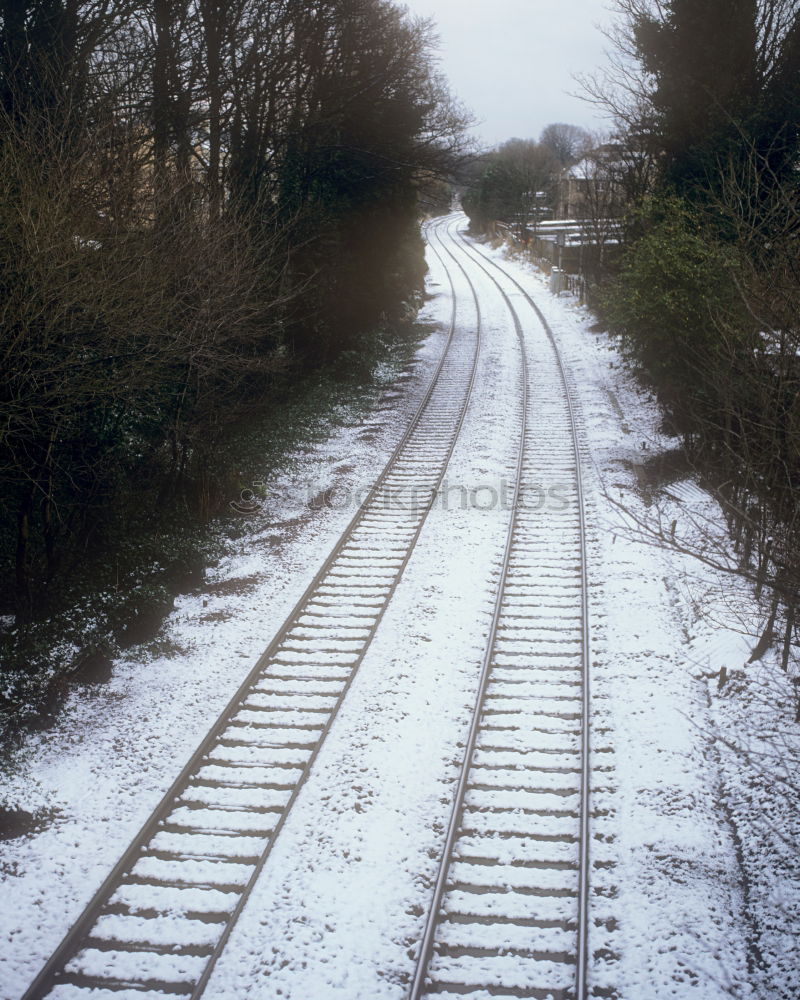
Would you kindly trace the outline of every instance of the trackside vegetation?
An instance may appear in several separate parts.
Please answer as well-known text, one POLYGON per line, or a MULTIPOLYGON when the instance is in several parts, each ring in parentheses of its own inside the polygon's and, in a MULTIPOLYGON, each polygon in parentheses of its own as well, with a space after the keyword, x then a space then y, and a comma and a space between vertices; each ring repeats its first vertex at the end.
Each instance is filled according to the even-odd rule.
POLYGON ((169 592, 194 580, 205 553, 197 532, 237 493, 236 458, 242 436, 281 441, 286 419, 305 419, 343 377, 352 388, 391 347, 393 332, 405 330, 423 284, 424 266, 418 223, 420 190, 433 190, 461 158, 467 121, 434 68, 432 26, 384 0, 233 0, 154 0, 145 4, 123 0, 0 0, 0 498, 4 513, 0 535, 0 714, 7 723, 37 716, 70 671, 136 637, 138 621, 169 606, 169 592), (67 620, 73 624, 58 647, 47 624, 67 620), (116 595, 106 603, 93 601, 92 590, 116 595))
POLYGON ((752 579, 765 608, 758 656, 773 645, 786 670, 797 656, 800 583, 800 276, 797 239, 800 232, 800 139, 800 4, 783 0, 753 0, 651 3, 647 0, 619 1, 617 45, 630 56, 625 80, 613 72, 585 83, 591 95, 617 118, 617 141, 654 166, 648 192, 625 204, 625 246, 618 275, 607 281, 598 296, 610 330, 620 336, 629 356, 652 383, 700 476, 715 490, 728 519, 741 574, 752 579))
MULTIPOLYGON (((511 223, 514 234, 528 244, 542 219, 569 219, 580 231, 583 292, 664 406, 668 428, 681 437, 685 453, 724 507, 735 549, 734 566, 723 556, 724 568, 752 580, 763 606, 763 629, 756 650, 777 649, 785 670, 798 659, 800 592, 800 95, 800 5, 794 0, 615 0, 609 69, 581 80, 587 99, 601 106, 614 126, 608 135, 591 137, 571 125, 550 125, 537 141, 509 140, 473 166, 463 203, 475 232, 489 231, 492 219, 511 223)), ((800 686, 795 711, 800 722, 800 686)))

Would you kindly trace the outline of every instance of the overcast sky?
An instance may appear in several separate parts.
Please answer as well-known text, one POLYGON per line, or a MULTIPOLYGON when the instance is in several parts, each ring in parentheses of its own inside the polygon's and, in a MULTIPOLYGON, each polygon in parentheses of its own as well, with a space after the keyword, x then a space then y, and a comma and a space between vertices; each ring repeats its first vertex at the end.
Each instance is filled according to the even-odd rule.
POLYGON ((433 18, 439 27, 441 67, 451 84, 451 90, 472 110, 479 122, 475 131, 482 143, 491 146, 512 137, 537 138, 544 126, 552 122, 567 122, 595 130, 607 127, 593 106, 568 95, 579 89, 571 74, 592 71, 604 63, 603 51, 608 43, 595 25, 610 23, 609 0, 428 0, 400 0, 413 13, 433 18))

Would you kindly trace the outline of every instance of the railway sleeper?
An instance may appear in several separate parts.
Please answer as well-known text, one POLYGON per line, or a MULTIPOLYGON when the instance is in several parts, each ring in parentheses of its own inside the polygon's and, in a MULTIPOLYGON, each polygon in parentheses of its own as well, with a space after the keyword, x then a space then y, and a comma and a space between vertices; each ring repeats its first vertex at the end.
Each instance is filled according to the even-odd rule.
POLYGON ((166 832, 185 833, 197 832, 206 834, 221 835, 226 834, 267 837, 274 831, 278 819, 279 811, 251 810, 227 810, 204 807, 200 808, 175 809, 163 822, 161 829, 166 832))
POLYGON ((302 746, 318 742, 319 734, 324 728, 322 720, 310 722, 295 721, 298 713, 287 713, 287 721, 280 721, 275 719, 262 721, 256 718, 248 718, 240 713, 229 721, 227 730, 240 739, 243 733, 249 733, 258 734, 262 740, 267 739, 267 733, 272 734, 272 741, 264 744, 266 746, 276 746, 285 743, 290 746, 302 746), (315 734, 312 740, 310 735, 302 740, 303 734, 315 734))
POLYGON ((238 813, 250 813, 265 814, 282 812, 288 800, 291 788, 269 793, 262 789, 260 796, 242 795, 237 794, 238 790, 221 787, 209 788, 192 784, 186 788, 177 801, 176 807, 203 810, 208 808, 220 811, 230 811, 238 813))
POLYGON ((47 1000, 176 1000, 191 993, 191 989, 183 987, 179 993, 174 989, 167 992, 168 984, 157 984, 156 986, 126 982, 115 983, 108 980, 97 980, 84 976, 66 976, 62 975, 56 980, 56 984, 47 995, 47 1000))
POLYGON ((488 997, 498 1000, 574 1000, 574 993, 570 988, 554 989, 550 987, 524 987, 516 988, 502 985, 478 983, 462 983, 435 978, 427 988, 424 997, 437 997, 441 1000, 460 1000, 471 997, 483 1000, 488 997))
POLYGON ((575 886, 555 885, 546 886, 538 884, 526 884, 519 880, 514 884, 509 883, 500 884, 493 882, 472 881, 466 878, 458 878, 454 875, 448 886, 448 891, 465 892, 476 894, 492 894, 499 895, 505 893, 510 893, 542 899, 569 899, 577 901, 578 891, 575 886))
POLYGON ((158 887, 171 890, 197 889, 203 891, 216 891, 226 893, 235 894, 238 898, 241 894, 247 880, 238 881, 226 883, 222 881, 181 880, 174 878, 129 874, 121 879, 120 885, 125 886, 148 887, 158 887))
POLYGON ((263 846, 263 838, 246 837, 235 834, 217 836, 194 832, 179 834, 170 833, 159 829, 145 847, 147 851, 162 851, 166 853, 185 853, 189 857, 224 857, 234 861, 242 858, 242 863, 250 863, 250 859, 259 857, 263 846))
POLYGON ((220 739, 217 750, 221 751, 240 752, 257 750, 257 751, 306 754, 310 754, 311 750, 317 741, 301 738, 294 732, 290 737, 284 732, 285 738, 279 740, 270 737, 262 731, 255 731, 243 726, 241 731, 234 733, 225 733, 220 739))
POLYGON ((206 953, 214 948, 219 938, 223 921, 214 922, 193 920, 187 917, 178 917, 161 914, 148 918, 141 915, 123 916, 104 913, 99 916, 91 929, 91 936, 105 944, 114 940, 128 948, 135 944, 153 944, 165 949, 200 947, 206 953))
POLYGON ((565 787, 554 787, 550 785, 538 786, 526 786, 483 783, 479 781, 470 781, 467 786, 470 794, 470 804, 474 809, 476 801, 483 802, 489 800, 492 805, 504 806, 508 808, 530 808, 531 803, 541 801, 549 801, 550 796, 563 799, 572 798, 579 794, 580 788, 576 785, 565 787))
POLYGON ((439 956, 457 959, 467 957, 479 959, 491 958, 510 957, 539 962, 551 962, 571 966, 576 965, 576 959, 574 953, 567 951, 549 951, 532 947, 512 946, 506 947, 498 946, 493 948, 475 945, 461 945, 438 942, 435 950, 439 956))
POLYGON ((109 937, 97 937, 93 931, 84 941, 84 948, 102 952, 145 953, 149 954, 182 956, 208 959, 213 952, 215 942, 210 942, 206 945, 196 944, 172 944, 149 939, 139 941, 109 937))
POLYGON ((575 872, 578 867, 578 857, 566 860, 552 858, 535 860, 520 858, 498 858, 482 855, 472 855, 460 852, 454 857, 458 863, 488 868, 518 868, 530 870, 557 871, 564 871, 575 872))
POLYGON ((577 927, 578 914, 575 897, 538 896, 528 895, 506 890, 473 892, 468 890, 450 890, 444 901, 444 911, 447 918, 463 916, 465 920, 481 917, 491 922, 496 919, 500 922, 523 922, 528 921, 567 925, 577 927))
POLYGON ((140 856, 132 868, 128 876, 130 880, 148 882, 154 879, 158 884, 186 886, 207 886, 224 889, 247 884, 251 876, 255 862, 251 864, 240 859, 234 861, 214 860, 181 859, 170 856, 164 859, 148 853, 140 856))
POLYGON ((575 933, 577 929, 577 920, 566 918, 553 918, 525 917, 500 913, 482 914, 448 911, 442 917, 442 924, 492 926, 496 925, 503 926, 508 925, 521 928, 543 930, 558 930, 568 933, 575 933))
POLYGON ((88 948, 84 948, 71 958, 64 970, 64 976, 81 977, 105 984, 116 983, 122 986, 137 984, 152 990, 163 990, 175 993, 191 992, 191 987, 199 978, 208 962, 206 957, 166 955, 155 952, 113 951, 100 951, 88 948))
POLYGON ((231 778, 227 780, 204 773, 207 769, 204 768, 192 778, 192 786, 214 789, 227 789, 233 791, 268 791, 283 792, 293 790, 297 782, 296 780, 280 782, 272 778, 259 781, 248 781, 239 779, 235 780, 231 778))
POLYGON ((240 854, 236 855, 217 853, 203 853, 187 851, 183 851, 176 849, 166 850, 151 846, 142 851, 140 858, 154 858, 161 861, 190 862, 207 862, 211 863, 218 862, 254 866, 258 863, 260 856, 260 851, 253 854, 240 854))
POLYGON ((206 757, 205 766, 240 768, 270 768, 292 770, 302 769, 310 757, 310 750, 287 750, 246 745, 228 746, 219 743, 206 757))
POLYGON ((572 995, 575 965, 540 960, 513 967, 503 956, 497 956, 497 963, 493 962, 490 956, 473 957, 466 955, 456 958, 443 955, 434 957, 429 968, 429 976, 435 982, 457 983, 469 984, 473 991, 487 991, 487 987, 497 987, 506 991, 517 989, 522 991, 521 996, 529 999, 541 996, 543 1000, 565 1000, 572 995))
POLYGON ((230 911, 186 911, 176 917, 166 909, 146 908, 133 909, 125 903, 117 902, 107 904, 98 920, 108 917, 128 917, 145 920, 157 920, 166 918, 170 924, 174 924, 177 919, 190 921, 198 925, 216 926, 215 935, 219 934, 223 925, 227 924, 230 916, 230 911))

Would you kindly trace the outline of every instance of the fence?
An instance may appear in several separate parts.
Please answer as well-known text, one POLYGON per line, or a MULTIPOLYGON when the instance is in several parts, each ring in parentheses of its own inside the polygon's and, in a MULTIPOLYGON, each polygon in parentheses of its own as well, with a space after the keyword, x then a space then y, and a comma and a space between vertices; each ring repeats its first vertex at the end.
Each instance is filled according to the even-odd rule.
POLYGON ((581 264, 581 246, 559 247, 554 240, 531 234, 531 238, 526 242, 521 241, 509 225, 499 222, 493 222, 487 230, 491 235, 505 240, 517 249, 525 251, 534 265, 544 273, 550 276, 549 286, 552 294, 559 295, 564 292, 574 295, 582 305, 586 302, 587 290, 586 277, 579 271, 581 264), (560 257, 560 266, 556 266, 556 254, 560 257))

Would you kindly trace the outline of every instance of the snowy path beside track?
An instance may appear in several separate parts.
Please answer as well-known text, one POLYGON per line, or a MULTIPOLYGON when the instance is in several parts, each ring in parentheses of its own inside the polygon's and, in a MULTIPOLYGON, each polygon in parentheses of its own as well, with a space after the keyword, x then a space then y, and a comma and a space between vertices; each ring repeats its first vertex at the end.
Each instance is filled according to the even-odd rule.
MULTIPOLYGON (((468 725, 507 527, 508 509, 485 499, 500 495, 515 463, 520 352, 512 323, 495 284, 473 267, 484 329, 475 389, 442 489, 354 683, 204 994, 210 1000, 401 1000, 405 997, 447 819, 461 741, 468 725)), ((725 812, 707 673, 723 661, 737 666, 747 658, 746 641, 734 631, 697 622, 683 583, 698 571, 687 558, 626 538, 606 491, 632 509, 647 508, 633 468, 672 443, 660 435, 658 408, 624 371, 612 345, 591 331, 592 315, 569 300, 550 299, 542 278, 498 251, 480 248, 526 287, 546 316, 559 344, 579 411, 588 495, 593 654, 593 732, 613 748, 607 780, 592 791, 604 866, 596 881, 604 913, 613 913, 588 977, 602 995, 628 1000, 790 1000, 800 988, 778 934, 774 969, 753 968, 751 900, 739 866, 735 833, 725 812), (717 660, 699 662, 703 643, 717 660)), ((420 319, 436 325, 400 393, 389 396, 366 427, 340 426, 270 489, 273 505, 256 528, 215 572, 216 591, 181 599, 165 630, 183 652, 142 664, 131 649, 105 688, 73 695, 54 730, 31 739, 19 772, 0 784, 2 803, 53 815, 32 835, 0 842, 0 997, 17 1000, 145 818, 303 590, 353 512, 346 502, 307 512, 305 480, 344 498, 368 486, 402 432, 439 356, 450 318, 450 288, 440 259, 429 252, 431 298, 420 319)), ((451 268, 461 323, 476 323, 467 282, 451 268)))

